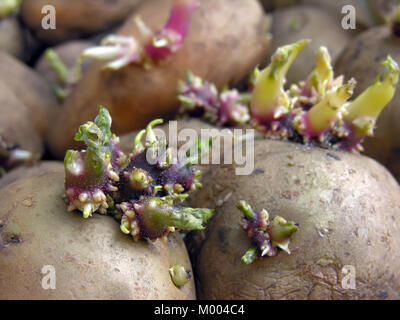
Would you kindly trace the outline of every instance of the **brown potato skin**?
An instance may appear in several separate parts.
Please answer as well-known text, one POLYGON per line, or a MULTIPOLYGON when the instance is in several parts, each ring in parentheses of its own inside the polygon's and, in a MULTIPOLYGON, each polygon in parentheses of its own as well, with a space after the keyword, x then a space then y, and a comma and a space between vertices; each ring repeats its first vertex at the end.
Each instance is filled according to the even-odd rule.
POLYGON ((58 170, 63 164, 62 162, 58 161, 42 161, 37 164, 28 167, 26 166, 19 167, 12 170, 0 178, 0 189, 18 180, 23 178, 27 178, 33 176, 44 176, 50 172, 54 172, 58 170))
MULTIPOLYGON (((356 8, 357 23, 358 27, 364 28, 369 27, 374 23, 368 12, 361 4, 358 0, 297 0, 260 0, 264 7, 268 11, 275 10, 291 6, 304 5, 310 5, 317 6, 329 11, 336 16, 341 20, 345 16, 342 13, 342 8, 346 5, 351 5, 356 8)), ((377 2, 379 1, 373 0, 371 2, 377 2)))
POLYGON ((41 156, 43 152, 43 143, 41 138, 35 129, 28 115, 28 110, 26 107, 6 84, 0 79, 0 133, 4 140, 9 143, 14 144, 25 150, 33 152, 36 156, 41 156))
POLYGON ((31 121, 38 133, 42 136, 46 135, 50 120, 53 120, 55 113, 58 112, 57 107, 57 100, 49 84, 30 68, 10 55, 0 51, 0 78, 26 107, 28 111, 25 115, 29 121, 31 121))
POLYGON ((191 267, 184 244, 179 234, 171 235, 167 243, 160 241, 134 243, 131 238, 120 231, 118 223, 108 216, 95 215, 93 218, 84 220, 80 214, 67 212, 65 203, 62 198, 64 175, 63 167, 60 165, 59 171, 20 180, 0 190, 0 200, 2 207, 0 218, 2 226, 0 234, 2 240, 0 248, 0 299, 166 299, 195 299, 194 278, 180 290, 172 282, 168 269, 175 264, 181 264, 191 271, 191 267), (44 276, 41 272, 43 265, 53 265, 56 271, 56 290, 43 290, 41 284, 44 276), (11 236, 20 239, 20 243, 7 243, 11 236))
MULTIPOLYGON (((118 71, 102 71, 103 62, 92 64, 76 88, 66 100, 59 118, 54 124, 49 137, 50 150, 58 157, 64 154, 65 150, 72 147, 73 137, 80 124, 93 118, 97 113, 99 103, 108 108, 113 119, 113 129, 118 135, 140 129, 156 117, 171 118, 179 107, 176 95, 177 80, 184 78, 186 72, 189 68, 196 74, 214 83, 220 88, 225 85, 237 83, 249 73, 255 65, 266 58, 269 41, 266 35, 264 13, 258 2, 254 0, 245 1, 239 0, 201 0, 201 4, 195 13, 183 47, 166 61, 148 71, 136 65, 132 64, 118 71)), ((170 1, 160 0, 146 0, 142 4, 134 14, 139 14, 152 30, 160 29, 167 19, 170 7, 170 1)), ((120 30, 118 34, 139 36, 133 15, 120 30)))
POLYGON ((208 234, 199 254, 197 267, 198 285, 198 298, 203 299, 400 299, 400 239, 397 235, 400 227, 400 188, 389 172, 372 159, 347 153, 308 147, 281 141, 264 140, 255 142, 255 170, 251 176, 235 176, 234 166, 223 166, 210 171, 204 178, 204 188, 192 197, 193 205, 200 204, 206 207, 216 207, 217 201, 231 194, 221 207, 217 208, 215 217, 208 226, 208 234), (256 210, 267 209, 271 218, 279 215, 290 221, 299 222, 299 231, 294 235, 290 244, 291 256, 281 251, 274 257, 257 260, 248 266, 242 265, 240 259, 250 246, 250 241, 240 224, 242 213, 235 207, 238 200, 246 200, 256 210), (349 264, 356 268, 356 290, 342 290, 342 267, 349 264))
MULTIPOLYGON (((400 63, 400 51, 399 40, 392 36, 389 27, 375 27, 363 33, 352 42, 346 49, 338 60, 335 66, 335 70, 336 74, 344 74, 347 78, 354 77, 357 81, 357 86, 354 93, 355 97, 373 83, 377 75, 384 72, 381 62, 385 60, 387 55, 391 55, 393 59, 400 63)), ((399 124, 400 118, 400 91, 398 87, 395 95, 391 102, 385 107, 379 116, 373 138, 367 138, 363 144, 365 148, 365 154, 377 160, 386 166, 400 182, 400 128, 399 124)))
MULTIPOLYGON (((85 40, 71 40, 63 43, 52 48, 56 52, 67 68, 69 70, 73 70, 81 53, 86 49, 95 45, 93 42, 85 40)), ((52 85, 58 84, 58 78, 55 72, 51 69, 49 64, 43 54, 38 60, 35 65, 34 70, 39 74, 45 79, 52 85)), ((86 60, 82 66, 82 72, 85 72, 91 60, 86 60)))
POLYGON ((125 19, 141 0, 117 0, 113 1, 105 0, 27 0, 22 3, 21 12, 22 20, 34 31, 39 39, 48 44, 54 44, 104 30, 125 19), (56 11, 56 29, 43 30, 42 26, 42 19, 46 15, 42 14, 42 8, 46 5, 53 5, 56 11))
POLYGON ((332 13, 319 7, 305 6, 296 6, 278 10, 273 15, 273 21, 271 31, 273 36, 271 54, 276 51, 278 47, 293 43, 301 39, 308 39, 312 40, 298 55, 287 73, 287 85, 304 80, 308 76, 315 66, 315 52, 322 46, 326 46, 330 53, 332 60, 332 64, 334 63, 342 51, 354 36, 354 30, 342 30, 341 23, 332 13), (298 28, 294 29, 292 25, 294 20, 298 22, 298 28))

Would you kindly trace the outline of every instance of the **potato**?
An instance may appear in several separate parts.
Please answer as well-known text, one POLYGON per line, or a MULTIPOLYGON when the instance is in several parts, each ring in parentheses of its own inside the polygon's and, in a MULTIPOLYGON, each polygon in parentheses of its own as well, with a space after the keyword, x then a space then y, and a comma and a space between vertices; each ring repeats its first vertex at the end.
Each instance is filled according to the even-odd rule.
MULTIPOLYGON (((156 117, 171 118, 179 107, 176 95, 177 81, 184 78, 185 72, 189 69, 198 75, 214 83, 220 88, 225 85, 238 83, 254 66, 265 58, 269 42, 266 34, 264 14, 257 1, 225 0, 216 1, 210 0, 202 0, 199 8, 195 11, 187 37, 182 48, 166 61, 148 70, 134 64, 125 67, 117 71, 109 71, 101 70, 105 62, 93 63, 65 102, 60 117, 56 120, 49 136, 49 146, 54 155, 61 157, 67 148, 72 147, 72 139, 80 123, 93 118, 100 104, 108 107, 113 118, 113 127, 117 135, 140 129, 156 117)), ((170 1, 156 0, 143 2, 136 12, 152 30, 159 30, 164 24, 170 11, 170 1)), ((119 34, 138 37, 139 33, 133 15, 120 30, 119 34)))
POLYGON ((33 176, 43 176, 50 172, 54 172, 61 167, 62 163, 58 161, 42 161, 36 165, 29 167, 20 167, 13 170, 9 172, 5 175, 1 177, 0 182, 0 189, 18 180, 23 178, 27 178, 33 176))
POLYGON ((255 164, 253 174, 249 176, 235 175, 235 165, 215 167, 203 178, 204 188, 192 196, 193 203, 209 207, 217 207, 216 214, 208 227, 208 233, 199 254, 197 267, 198 283, 198 294, 200 299, 400 299, 400 239, 397 235, 400 227, 400 188, 389 172, 376 162, 366 157, 286 142, 269 140, 256 140, 254 148, 255 164), (290 245, 291 255, 281 250, 277 256, 259 259, 248 265, 241 264, 241 257, 252 244, 240 224, 243 215, 236 207, 238 200, 245 200, 257 211, 268 210, 271 219, 277 215, 299 224, 299 231, 293 235, 290 245), (352 285, 346 270, 353 270, 349 266, 355 267, 355 289, 344 289, 343 283, 352 285))
POLYGON ((31 122, 42 137, 46 133, 50 119, 53 120, 54 115, 57 111, 57 102, 55 96, 46 81, 39 76, 31 69, 19 61, 4 52, 0 52, 0 79, 9 87, 9 91, 13 92, 26 107, 28 111, 24 116, 31 122))
POLYGON ((272 48, 271 53, 275 51, 278 47, 295 42, 301 39, 311 39, 312 41, 298 56, 287 75, 287 81, 288 85, 305 79, 314 67, 314 60, 308 57, 314 57, 316 51, 322 46, 326 46, 329 50, 333 64, 342 51, 352 39, 355 31, 342 29, 340 21, 328 11, 312 6, 296 6, 276 11, 273 15, 272 33, 273 35, 272 48))
POLYGON ((21 10, 22 20, 34 31, 38 38, 48 44, 53 44, 91 34, 104 30, 118 23, 126 18, 129 14, 138 4, 141 0, 119 0, 115 1, 101 0, 25 0, 22 5, 21 10), (50 12, 42 13, 42 8, 48 5, 53 6, 56 12, 56 29, 43 29, 42 24, 42 19, 50 12))
POLYGON ((192 270, 183 241, 179 235, 170 236, 167 244, 160 241, 134 243, 131 238, 121 233, 117 224, 111 217, 98 215, 85 221, 80 214, 68 212, 62 198, 64 177, 63 167, 57 170, 17 181, 0 191, 0 201, 3 209, 0 214, 1 225, 0 234, 0 299, 172 299, 195 299, 194 283, 193 278, 183 288, 178 288, 173 284, 169 272, 170 267, 177 264, 183 265, 187 270, 192 270), (42 283, 46 283, 46 266, 54 267, 56 289, 43 290, 42 283))
POLYGON ((25 150, 30 151, 37 155, 41 155, 43 152, 43 143, 39 135, 34 128, 30 118, 26 107, 0 78, 0 134, 3 139, 10 144, 14 144, 25 150))
MULTIPOLYGON (((94 43, 90 41, 84 40, 71 40, 63 43, 53 48, 69 71, 73 72, 79 57, 82 52, 86 49, 94 45, 94 43)), ((45 79, 52 85, 58 84, 58 78, 56 72, 51 68, 49 63, 43 54, 36 63, 34 68, 38 74, 39 74, 45 79)), ((88 60, 83 63, 82 70, 84 73, 88 66, 90 61, 88 60)))
MULTIPOLYGON (((346 49, 338 60, 335 66, 335 72, 338 74, 343 74, 347 77, 352 76, 356 78, 358 83, 354 94, 357 95, 368 87, 375 79, 378 73, 382 73, 383 69, 380 62, 385 59, 387 55, 391 55, 395 60, 400 61, 400 47, 396 38, 392 35, 389 27, 375 27, 363 33, 352 42, 346 49)), ((398 124, 400 120, 400 93, 398 89, 393 99, 383 110, 379 116, 373 138, 367 138, 363 144, 365 148, 365 154, 377 160, 383 164, 400 180, 400 128, 398 124)))
POLYGON ((24 48, 23 37, 22 31, 16 18, 14 17, 8 17, 0 20, 0 51, 4 51, 11 55, 16 57, 20 57, 22 53, 24 48))
POLYGON ((28 30, 21 25, 16 16, 11 16, 0 20, 0 51, 3 51, 23 61, 29 61, 37 52, 41 46, 37 40, 32 36, 28 30))
POLYGON ((353 6, 356 10, 357 25, 362 28, 369 27, 373 24, 373 22, 368 11, 366 9, 364 5, 358 0, 296 0, 261 0, 261 2, 267 11, 279 9, 290 6, 301 5, 308 5, 319 6, 325 10, 329 10, 332 14, 336 15, 340 20, 346 15, 342 13, 342 9, 345 5, 349 5, 353 6))

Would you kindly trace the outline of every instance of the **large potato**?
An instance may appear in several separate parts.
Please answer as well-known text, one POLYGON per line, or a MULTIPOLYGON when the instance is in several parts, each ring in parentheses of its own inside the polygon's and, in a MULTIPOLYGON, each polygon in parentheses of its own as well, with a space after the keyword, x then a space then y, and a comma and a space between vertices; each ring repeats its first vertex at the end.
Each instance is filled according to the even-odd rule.
POLYGON ((26 107, 28 111, 24 115, 34 126, 39 133, 43 136, 46 132, 48 128, 50 120, 53 120, 54 114, 58 111, 56 98, 47 82, 43 79, 30 68, 13 57, 5 53, 0 51, 0 78, 8 87, 10 92, 13 92, 26 107))
POLYGON ((49 44, 53 44, 101 31, 108 28, 125 19, 141 0, 116 0, 112 1, 106 0, 25 0, 21 8, 21 13, 23 21, 32 29, 41 40, 49 44), (48 12, 42 13, 42 8, 49 5, 53 6, 56 13, 56 29, 44 29, 42 26, 42 20, 48 12))
MULTIPOLYGON (((264 12, 256 0, 243 1, 239 0, 202 0, 199 8, 195 11, 187 37, 182 48, 166 61, 148 71, 134 64, 125 67, 118 71, 102 71, 104 62, 92 64, 65 103, 60 117, 55 122, 49 138, 49 144, 52 152, 58 157, 62 156, 67 148, 72 147, 72 139, 79 125, 87 120, 92 119, 97 112, 99 103, 108 107, 113 119, 113 128, 117 134, 123 134, 143 127, 155 117, 170 118, 177 110, 179 106, 176 95, 177 81, 184 78, 186 72, 189 68, 196 74, 216 84, 219 88, 228 84, 235 84, 248 74, 256 64, 264 60, 266 56, 269 42, 265 28, 264 12)), ((134 13, 141 16, 152 30, 158 30, 165 24, 170 10, 170 1, 158 0, 147 0, 134 13)), ((120 30, 119 34, 140 37, 133 15, 120 30)))
POLYGON ((400 299, 400 240, 398 236, 400 227, 400 188, 389 172, 372 159, 347 153, 308 147, 302 145, 279 141, 263 140, 256 141, 254 150, 255 160, 254 173, 248 177, 235 175, 235 166, 214 167, 204 178, 204 188, 192 197, 194 204, 210 207, 218 207, 199 255, 197 269, 199 298, 206 299, 400 299), (271 218, 279 216, 299 224, 299 231, 293 235, 290 245, 291 256, 281 250, 277 256, 257 260, 248 266, 241 264, 241 257, 252 244, 240 224, 242 214, 235 206, 239 200, 245 200, 256 210, 267 209, 271 218), (343 289, 342 281, 348 285, 345 266, 353 266, 355 270, 355 289, 343 289))
POLYGON ((57 171, 61 167, 62 163, 58 161, 42 161, 39 163, 29 167, 23 166, 14 169, 1 177, 0 182, 0 189, 20 179, 27 178, 33 176, 44 176, 51 172, 57 171))
POLYGON ((64 181, 63 165, 58 170, 47 174, 19 180, 0 191, 0 201, 2 208, 0 215, 0 299, 173 299, 195 299, 194 278, 182 288, 178 288, 172 283, 169 271, 170 267, 177 264, 183 265, 187 270, 192 270, 185 246, 179 234, 172 235, 166 244, 159 240, 154 243, 142 241, 135 243, 120 231, 118 224, 111 217, 97 215, 90 219, 84 220, 80 214, 68 212, 62 198, 64 181), (43 290, 42 283, 45 274, 41 273, 45 265, 54 267, 56 278, 56 289, 43 290))
POLYGON ((39 135, 34 128, 28 113, 28 109, 26 107, 0 78, 0 136, 6 141, 11 144, 16 145, 22 149, 30 151, 37 155, 41 155, 43 152, 43 143, 39 135))
MULTIPOLYGON (((395 61, 400 61, 400 46, 397 38, 392 35, 389 27, 375 27, 363 33, 352 42, 346 49, 338 60, 335 66, 335 72, 338 74, 343 74, 347 77, 354 76, 358 83, 354 94, 357 95, 371 85, 376 78, 376 76, 384 71, 381 63, 389 54, 395 61)), ((372 157, 388 167, 391 172, 400 180, 400 128, 399 124, 400 118, 400 90, 398 90, 392 100, 383 110, 378 119, 373 138, 367 138, 364 143, 365 150, 365 154, 372 157)))
POLYGON ((334 63, 342 51, 352 39, 355 31, 342 29, 340 20, 324 9, 312 6, 295 6, 275 11, 273 15, 272 31, 273 39, 271 52, 275 52, 277 48, 287 44, 295 42, 301 39, 309 39, 313 41, 302 50, 291 67, 287 74, 287 79, 288 85, 304 80, 314 68, 315 61, 309 57, 314 57, 316 51, 322 46, 326 46, 329 50, 332 59, 332 63, 334 63))

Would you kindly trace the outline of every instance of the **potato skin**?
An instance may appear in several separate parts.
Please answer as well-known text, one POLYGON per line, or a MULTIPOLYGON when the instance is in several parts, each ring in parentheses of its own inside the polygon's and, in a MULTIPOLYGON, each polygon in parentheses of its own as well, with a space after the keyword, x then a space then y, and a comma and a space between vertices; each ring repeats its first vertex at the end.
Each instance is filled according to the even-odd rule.
POLYGON ((11 17, 0 19, 0 51, 4 51, 13 56, 18 57, 22 55, 24 47, 24 43, 22 31, 17 20, 15 16, 11 16, 11 17))
POLYGON ((39 135, 44 136, 49 126, 50 118, 52 121, 57 110, 57 100, 51 88, 46 81, 27 66, 13 57, 5 53, 0 51, 0 78, 26 107, 28 111, 25 115, 26 119, 32 122, 39 135))
POLYGON ((34 31, 39 39, 48 44, 54 44, 104 30, 112 26, 126 18, 129 14, 138 4, 142 0, 116 0, 112 1, 106 0, 27 0, 22 3, 21 12, 22 20, 34 31), (45 15, 42 12, 42 8, 47 5, 53 5, 56 11, 56 29, 43 30, 42 26, 42 20, 45 15))
POLYGON ((3 209, 0 214, 1 225, 0 237, 0 299, 183 299, 195 299, 194 283, 193 279, 181 289, 176 288, 171 280, 168 269, 173 265, 181 264, 191 271, 191 267, 184 244, 179 234, 171 235, 166 245, 162 241, 134 243, 131 238, 121 232, 117 223, 111 217, 97 215, 90 219, 84 220, 79 213, 67 213, 66 206, 62 198, 63 190, 64 173, 62 165, 58 171, 17 181, 0 191, 0 200, 3 209), (56 290, 44 290, 41 285, 44 275, 40 272, 45 265, 54 266, 56 273, 56 290), (12 242, 6 241, 13 237, 21 241, 12 242))
MULTIPOLYGON (((183 47, 166 61, 148 71, 139 66, 132 64, 118 71, 101 71, 104 62, 92 64, 64 104, 60 117, 54 124, 49 137, 49 144, 52 152, 59 157, 72 145, 73 137, 80 124, 94 117, 97 113, 99 103, 108 108, 113 119, 113 129, 118 135, 142 128, 155 117, 170 118, 177 110, 179 105, 176 95, 177 80, 183 79, 188 68, 194 73, 214 83, 220 88, 225 85, 237 83, 249 73, 255 65, 266 58, 269 41, 266 35, 264 13, 258 2, 254 0, 201 0, 201 4, 194 14, 188 34, 183 47)), ((152 30, 158 30, 166 21, 170 7, 170 1, 160 0, 148 0, 143 2, 135 13, 140 15, 152 30)), ((133 15, 120 30, 118 34, 139 36, 133 15)))
POLYGON ((315 54, 320 46, 326 46, 329 50, 332 59, 332 63, 334 63, 342 51, 354 36, 354 30, 343 30, 341 26, 341 22, 330 12, 318 7, 305 6, 296 6, 278 10, 273 15, 273 20, 271 32, 273 36, 271 53, 275 52, 278 47, 298 41, 300 39, 308 39, 313 40, 299 54, 287 74, 287 85, 304 80, 313 69, 315 64, 315 54), (296 28, 292 27, 295 21, 296 28))
POLYGON ((41 138, 35 129, 28 114, 28 110, 26 107, 6 84, 0 79, 0 135, 8 142, 18 146, 22 149, 30 151, 39 156, 41 156, 43 152, 43 143, 41 138))
MULTIPOLYGON (((390 28, 381 26, 373 28, 363 33, 354 40, 345 50, 335 65, 335 70, 336 74, 344 74, 346 78, 353 77, 357 80, 357 85, 354 94, 355 97, 373 83, 377 75, 384 72, 381 62, 389 55, 398 62, 400 62, 400 51, 399 40, 392 36, 390 28)), ((365 154, 377 160, 386 166, 400 182, 400 128, 399 124, 400 118, 400 91, 398 87, 395 95, 391 102, 385 107, 379 116, 373 138, 367 138, 363 144, 365 148, 365 154)))
POLYGON ((23 166, 12 170, 0 178, 0 189, 20 179, 29 177, 34 176, 43 176, 49 173, 49 172, 53 172, 59 170, 63 164, 62 162, 58 161, 42 161, 35 165, 28 167, 23 166))
POLYGON ((346 153, 308 147, 281 141, 264 140, 255 142, 255 170, 251 176, 235 176, 234 166, 225 166, 211 170, 204 178, 204 188, 193 196, 194 202, 210 208, 215 207, 218 200, 229 197, 222 206, 217 208, 215 217, 210 223, 207 237, 201 249, 197 267, 198 283, 198 295, 200 299, 400 299, 400 239, 398 235, 400 227, 400 188, 389 172, 372 159, 346 153), (235 206, 239 200, 246 200, 256 210, 267 209, 271 218, 279 215, 290 221, 299 222, 299 231, 293 236, 290 246, 291 256, 281 251, 277 256, 256 261, 246 267, 239 261, 250 245, 250 241, 240 224, 241 214, 235 206), (346 290, 341 287, 344 274, 341 269, 346 265, 353 265, 356 270, 356 290, 346 290))

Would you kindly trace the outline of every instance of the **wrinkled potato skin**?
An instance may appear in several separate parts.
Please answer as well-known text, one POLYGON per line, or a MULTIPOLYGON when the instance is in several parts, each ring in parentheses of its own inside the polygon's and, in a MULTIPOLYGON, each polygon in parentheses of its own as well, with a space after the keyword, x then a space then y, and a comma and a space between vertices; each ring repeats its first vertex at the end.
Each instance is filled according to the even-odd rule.
MULTIPOLYGON (((335 70, 336 74, 344 74, 347 78, 354 77, 357 81, 357 86, 353 95, 356 96, 372 84, 378 74, 384 73, 384 69, 380 63, 386 59, 387 55, 391 55, 393 59, 400 63, 400 51, 399 40, 391 36, 390 28, 386 27, 378 27, 368 30, 362 34, 350 45, 346 49, 338 60, 335 66, 335 70)), ((363 144, 365 148, 365 154, 377 160, 386 166, 400 182, 400 128, 399 124, 400 118, 400 91, 398 87, 395 95, 391 102, 384 108, 378 119, 373 138, 367 138, 363 144)))
POLYGON ((21 8, 21 13, 23 21, 35 32, 38 38, 48 44, 53 44, 101 31, 108 28, 125 19, 141 0, 116 0, 112 1, 106 0, 25 0, 21 8), (42 8, 47 5, 54 6, 56 13, 56 29, 43 30, 42 26, 42 20, 45 15, 42 12, 42 8))
POLYGON ((31 69, 13 57, 5 53, 0 51, 0 78, 27 108, 28 112, 23 116, 27 118, 27 120, 31 121, 35 128, 41 136, 44 136, 49 126, 49 121, 54 119, 54 115, 57 111, 57 101, 53 92, 48 83, 31 69))
MULTIPOLYGON (((58 157, 64 154, 65 150, 72 147, 73 137, 80 124, 94 117, 98 111, 98 105, 101 104, 108 108, 113 119, 113 129, 118 135, 140 129, 156 117, 169 118, 177 111, 179 105, 176 95, 177 80, 184 78, 186 72, 189 68, 196 74, 214 83, 220 88, 225 85, 237 83, 248 74, 255 65, 266 58, 269 41, 266 35, 264 13, 257 1, 227 0, 202 0, 200 6, 194 14, 184 46, 166 61, 148 71, 139 66, 132 64, 118 71, 102 71, 103 62, 92 64, 65 103, 59 121, 55 122, 49 138, 50 149, 58 157)), ((139 14, 152 30, 159 30, 167 19, 170 8, 170 1, 158 0, 154 1, 146 0, 134 14, 139 14)), ((132 16, 121 29, 118 34, 140 36, 132 16)))
POLYGON ((90 219, 84 220, 79 213, 68 213, 62 197, 64 176, 63 167, 56 172, 20 180, 0 190, 0 200, 3 209, 0 214, 2 225, 0 232, 2 242, 0 246, 0 299, 179 299, 195 299, 194 278, 180 290, 173 285, 168 269, 175 264, 181 264, 191 271, 191 267, 183 241, 178 234, 170 236, 167 245, 159 240, 154 243, 140 242, 134 243, 130 237, 123 234, 120 230, 117 222, 110 217, 97 215, 90 219), (41 285, 44 275, 40 273, 45 264, 54 266, 56 273, 56 290, 43 290, 41 285), (20 239, 20 243, 6 243, 12 237, 20 239))
POLYGON ((22 149, 30 151, 39 156, 43 153, 43 142, 31 123, 31 119, 27 115, 28 111, 26 107, 9 88, 0 78, 0 135, 9 143, 16 144, 22 149))
POLYGON ((231 194, 223 205, 217 208, 216 215, 209 225, 208 234, 200 253, 197 269, 199 298, 206 299, 400 299, 400 239, 398 235, 400 227, 400 188, 389 172, 372 159, 345 153, 306 147, 285 142, 265 140, 255 142, 255 170, 251 176, 236 176, 232 165, 211 170, 204 178, 204 188, 193 196, 194 203, 211 208, 216 206, 216 202, 231 194), (290 244, 291 256, 281 251, 277 256, 256 261, 247 266, 242 265, 240 259, 250 246, 250 241, 240 224, 242 213, 235 207, 238 200, 246 200, 256 210, 267 209, 271 218, 279 215, 290 221, 299 223, 299 231, 294 235, 290 244), (341 284, 346 273, 342 273, 342 269, 346 264, 356 267, 356 290, 343 290, 341 284))
POLYGON ((352 39, 355 31, 342 29, 340 20, 338 20, 328 11, 312 6, 296 6, 276 11, 273 15, 272 32, 273 37, 271 54, 275 52, 278 47, 293 43, 301 39, 308 39, 312 40, 298 55, 288 72, 287 77, 287 85, 307 79, 306 78, 315 67, 315 54, 320 46, 326 46, 329 50, 332 59, 332 63, 334 63, 342 51, 352 39), (294 29, 292 25, 293 21, 297 21, 299 27, 294 29))
MULTIPOLYGON (((65 42, 53 48, 65 65, 68 70, 73 70, 81 53, 86 49, 93 46, 94 44, 93 42, 84 40, 74 40, 65 42)), ((39 74, 45 79, 52 85, 58 83, 58 78, 56 73, 51 69, 49 64, 43 54, 38 60, 34 68, 38 74, 39 74)), ((85 72, 91 60, 86 60, 82 66, 82 72, 85 72)))
POLYGON ((12 170, 5 175, 0 178, 0 189, 18 180, 23 178, 27 178, 33 176, 38 176, 38 177, 47 175, 50 172, 57 172, 57 170, 63 166, 63 163, 58 161, 41 161, 39 164, 28 167, 23 166, 12 170))
MULTIPOLYGON (((326 10, 328 10, 335 15, 341 20, 345 16, 342 13, 342 8, 346 5, 352 5, 356 10, 357 19, 357 23, 359 27, 369 27, 373 24, 372 20, 364 6, 361 4, 359 0, 295 0, 260 0, 266 10, 269 11, 283 8, 291 6, 302 5, 309 5, 318 6, 326 10)), ((373 2, 378 1, 372 0, 373 2)))

